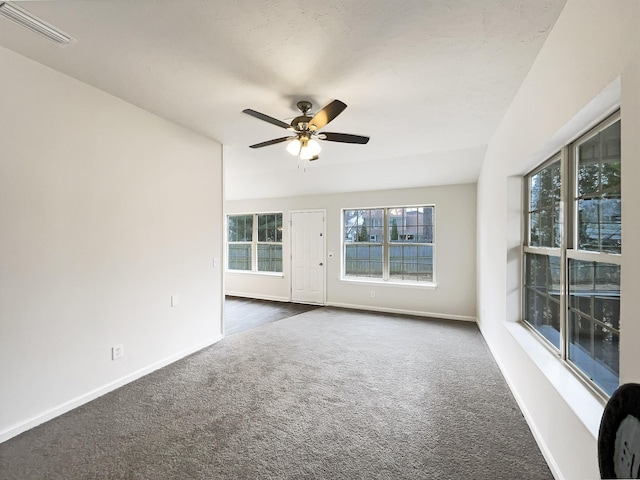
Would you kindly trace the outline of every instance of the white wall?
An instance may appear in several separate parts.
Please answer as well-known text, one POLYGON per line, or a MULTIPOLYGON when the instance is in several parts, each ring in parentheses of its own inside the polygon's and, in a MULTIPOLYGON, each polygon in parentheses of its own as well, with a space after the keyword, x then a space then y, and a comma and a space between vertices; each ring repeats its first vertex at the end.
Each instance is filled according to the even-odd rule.
POLYGON ((221 338, 222 268, 213 268, 213 257, 222 257, 222 159, 221 146, 93 88, 0 47, 0 239, 0 442, 10 437, 132 379, 221 338), (111 346, 123 343, 124 359, 111 361, 111 346), (170 295, 179 295, 180 305, 171 309, 170 295))
MULTIPOLYGON (((289 245, 289 214, 290 210, 319 209, 326 210, 327 252, 334 252, 334 257, 326 259, 326 298, 329 305, 438 316, 445 318, 476 320, 475 277, 476 189, 473 184, 433 187, 313 196, 225 202, 225 213, 230 214, 282 211, 284 220, 283 243, 284 256, 282 277, 227 272, 225 287, 228 294, 287 301, 291 298, 290 264, 288 259, 289 245), (411 205, 436 204, 436 256, 435 261, 437 288, 431 288, 361 283, 340 280, 341 236, 341 209, 411 205), (370 290, 376 290, 376 297, 371 299, 370 290)), ((314 175, 310 169, 300 175, 314 175)))
POLYGON ((513 390, 556 477, 571 479, 599 478, 596 440, 602 404, 568 373, 567 369, 515 322, 519 319, 518 296, 519 274, 518 262, 520 245, 521 176, 621 104, 622 121, 623 203, 623 246, 621 324, 621 383, 640 381, 640 324, 635 313, 640 311, 640 256, 634 247, 640 237, 639 205, 640 191, 637 187, 640 170, 640 117, 640 1, 569 0, 489 146, 478 185, 478 321, 484 335, 513 390))

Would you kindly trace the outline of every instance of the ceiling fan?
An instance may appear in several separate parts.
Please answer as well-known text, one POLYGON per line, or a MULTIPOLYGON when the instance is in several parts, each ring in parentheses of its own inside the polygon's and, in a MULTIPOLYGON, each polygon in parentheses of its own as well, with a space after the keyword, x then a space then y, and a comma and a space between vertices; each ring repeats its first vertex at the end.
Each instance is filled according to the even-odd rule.
POLYGON ((323 140, 335 142, 358 144, 365 144, 369 141, 369 137, 349 134, 328 132, 318 132, 347 108, 347 104, 335 99, 323 108, 312 117, 309 113, 312 107, 310 101, 299 101, 296 106, 302 114, 294 118, 289 124, 251 109, 246 109, 242 112, 254 117, 285 129, 291 131, 291 135, 251 145, 250 147, 255 149, 288 141, 287 151, 301 160, 307 160, 312 161, 317 160, 321 148, 317 140, 323 140))

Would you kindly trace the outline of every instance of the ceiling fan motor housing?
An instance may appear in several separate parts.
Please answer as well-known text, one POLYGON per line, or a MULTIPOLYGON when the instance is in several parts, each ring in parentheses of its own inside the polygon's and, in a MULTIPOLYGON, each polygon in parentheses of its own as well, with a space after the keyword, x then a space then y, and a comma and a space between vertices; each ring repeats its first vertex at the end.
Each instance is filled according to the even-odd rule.
POLYGON ((295 130, 302 131, 308 130, 308 125, 312 117, 308 116, 306 112, 309 112, 312 107, 311 103, 307 101, 299 101, 296 105, 298 109, 302 112, 302 115, 297 117, 292 120, 291 125, 295 130))
POLYGON ((291 125, 295 130, 299 131, 303 131, 308 130, 308 126, 309 122, 312 118, 312 117, 304 115, 302 115, 297 117, 292 120, 291 125))
POLYGON ((298 101, 296 105, 299 110, 304 114, 302 115, 306 115, 307 112, 311 110, 312 106, 312 104, 308 101, 298 101))

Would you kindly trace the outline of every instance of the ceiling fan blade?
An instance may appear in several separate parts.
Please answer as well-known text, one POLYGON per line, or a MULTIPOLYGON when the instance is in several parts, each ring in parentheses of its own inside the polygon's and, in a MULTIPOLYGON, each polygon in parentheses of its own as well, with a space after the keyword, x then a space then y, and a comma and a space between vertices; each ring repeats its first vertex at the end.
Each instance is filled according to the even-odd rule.
POLYGON ((346 104, 338 100, 334 100, 317 113, 309 122, 309 129, 313 131, 318 130, 322 128, 331 121, 339 115, 347 106, 346 104))
POLYGON ((242 112, 259 119, 280 127, 287 129, 292 128, 289 124, 251 109, 246 109, 242 112))
POLYGON ((359 144, 365 144, 369 142, 369 137, 349 134, 337 133, 326 132, 322 132, 320 137, 322 140, 322 135, 324 136, 324 140, 336 142, 348 143, 359 144))
POLYGON ((296 138, 296 136, 290 136, 286 137, 283 137, 263 142, 256 144, 250 146, 250 148, 259 148, 284 142, 288 140, 292 140, 296 138))

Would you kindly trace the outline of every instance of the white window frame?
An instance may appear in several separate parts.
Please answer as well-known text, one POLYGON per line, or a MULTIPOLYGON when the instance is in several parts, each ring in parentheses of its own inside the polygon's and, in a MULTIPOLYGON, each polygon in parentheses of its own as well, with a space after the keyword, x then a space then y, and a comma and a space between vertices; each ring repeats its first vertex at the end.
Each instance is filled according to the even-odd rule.
POLYGON ((620 112, 616 111, 582 135, 566 145, 557 153, 549 158, 530 172, 524 175, 524 187, 523 212, 525 224, 525 236, 522 250, 521 309, 522 324, 566 365, 572 373, 604 402, 610 396, 592 380, 575 364, 569 358, 569 319, 568 308, 569 286, 568 264, 570 259, 592 262, 622 265, 622 254, 578 249, 578 203, 575 198, 578 187, 577 162, 578 158, 576 152, 579 146, 620 120, 620 112), (525 319, 527 306, 525 301, 526 267, 526 254, 538 254, 560 258, 560 344, 558 349, 530 324, 525 319), (529 246, 531 237, 529 211, 530 205, 530 178, 559 159, 562 178, 560 199, 562 233, 560 247, 529 246))
POLYGON ((258 245, 279 245, 283 252, 283 264, 284 262, 284 257, 283 234, 281 234, 279 242, 264 242, 258 240, 258 232, 259 224, 258 217, 266 215, 280 215, 281 221, 281 229, 284 229, 283 218, 283 212, 277 211, 273 212, 245 213, 239 213, 227 214, 226 219, 226 232, 225 272, 232 273, 246 274, 246 273, 271 276, 283 276, 284 264, 280 271, 262 271, 258 270, 258 245), (253 216, 252 229, 252 241, 229 241, 229 217, 253 216), (229 245, 239 245, 242 244, 251 245, 251 270, 229 269, 229 245))
MULTIPOLYGON (((431 203, 424 204, 384 206, 350 207, 341 209, 341 281, 353 283, 370 283, 429 288, 434 288, 436 285, 436 205, 431 203), (345 241, 345 211, 364 210, 379 210, 383 210, 383 223, 382 228, 383 232, 381 241, 377 242, 363 242, 360 244, 369 245, 381 245, 383 252, 383 270, 381 278, 371 277, 361 277, 352 275, 346 276, 346 247, 352 243, 345 241), (419 281, 392 279, 390 277, 390 270, 389 247, 393 245, 414 245, 418 246, 425 245, 431 246, 432 250, 432 277, 431 281, 419 281), (390 219, 390 210, 400 208, 428 208, 433 208, 432 215, 432 242, 428 243, 393 243, 389 241, 390 230, 391 226, 390 219)), ((404 228, 406 225, 398 225, 398 228, 404 228)))

